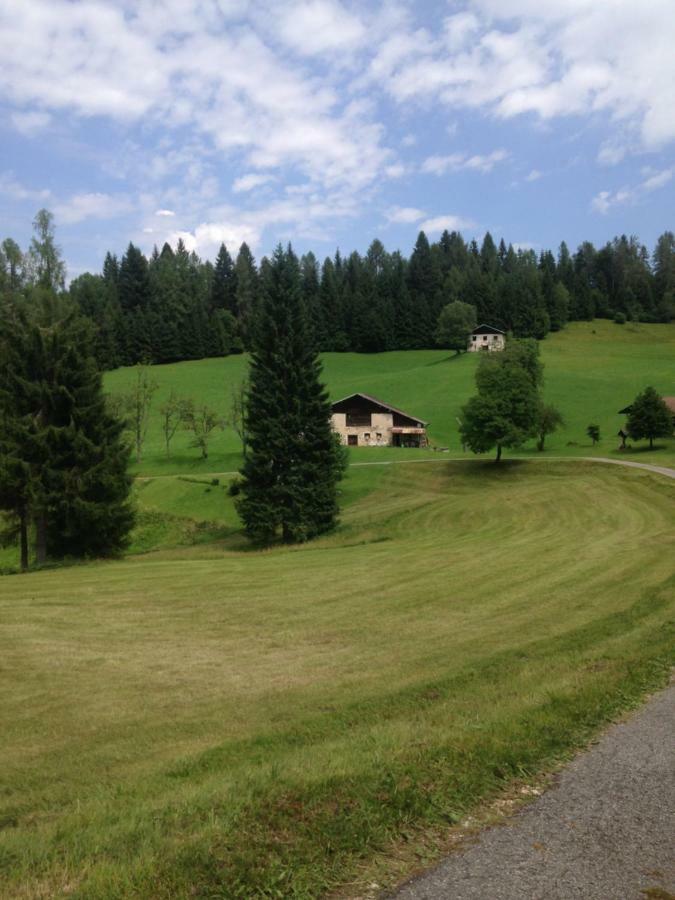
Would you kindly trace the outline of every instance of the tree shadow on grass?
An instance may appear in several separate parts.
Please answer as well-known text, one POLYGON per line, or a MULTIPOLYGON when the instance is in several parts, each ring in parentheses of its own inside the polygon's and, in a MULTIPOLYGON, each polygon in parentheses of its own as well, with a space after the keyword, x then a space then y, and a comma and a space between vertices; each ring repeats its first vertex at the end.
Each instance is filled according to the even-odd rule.
POLYGON ((448 470, 448 476, 452 477, 458 469, 462 475, 483 480, 490 478, 502 478, 520 471, 528 465, 529 460, 503 458, 497 463, 493 457, 485 455, 480 458, 456 461, 448 460, 448 466, 453 468, 448 470))
POLYGON ((426 367, 430 367, 445 363, 452 362, 463 358, 468 354, 463 352, 459 354, 453 353, 452 355, 439 359, 434 360, 426 364, 426 367))
POLYGON ((650 448, 648 442, 647 444, 636 446, 628 445, 625 450, 618 450, 611 451, 611 455, 619 459, 623 457, 627 454, 635 454, 637 455, 654 452, 662 450, 668 450, 669 448, 667 444, 659 443, 655 443, 653 447, 650 448))

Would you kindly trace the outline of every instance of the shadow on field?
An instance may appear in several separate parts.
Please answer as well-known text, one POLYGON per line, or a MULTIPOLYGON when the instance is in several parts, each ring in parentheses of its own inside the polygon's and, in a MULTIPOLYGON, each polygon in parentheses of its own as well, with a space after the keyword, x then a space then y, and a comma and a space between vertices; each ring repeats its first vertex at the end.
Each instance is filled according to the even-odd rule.
POLYGON ((462 358, 467 354, 464 353, 453 353, 453 354, 443 358, 434 360, 426 364, 426 367, 430 367, 445 363, 454 361, 458 360, 462 358))
POLYGON ((529 471, 534 471, 535 467, 529 466, 529 460, 523 459, 514 459, 502 458, 498 464, 492 456, 477 460, 462 460, 454 461, 448 460, 448 467, 456 472, 459 467, 463 476, 484 480, 488 478, 504 478, 510 474, 514 474, 525 468, 529 471))

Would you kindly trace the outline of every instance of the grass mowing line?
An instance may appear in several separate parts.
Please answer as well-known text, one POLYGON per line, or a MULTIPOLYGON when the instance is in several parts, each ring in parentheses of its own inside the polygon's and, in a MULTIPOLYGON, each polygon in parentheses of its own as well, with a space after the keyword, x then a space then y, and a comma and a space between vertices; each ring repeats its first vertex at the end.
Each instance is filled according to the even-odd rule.
MULTIPOLYGON (((364 864, 405 836, 412 843, 428 829, 442 829, 517 778, 539 771, 586 740, 595 728, 664 680, 673 650, 667 626, 675 586, 672 569, 674 484, 626 478, 617 470, 554 465, 392 468, 355 474, 341 532, 321 540, 318 553, 276 548, 266 553, 234 554, 209 548, 6 579, 0 598, 0 756, 0 892, 7 896, 142 897, 317 897, 362 873, 364 864), (382 542, 346 547, 360 536, 382 542)), ((181 486, 207 498, 198 485, 181 486)))

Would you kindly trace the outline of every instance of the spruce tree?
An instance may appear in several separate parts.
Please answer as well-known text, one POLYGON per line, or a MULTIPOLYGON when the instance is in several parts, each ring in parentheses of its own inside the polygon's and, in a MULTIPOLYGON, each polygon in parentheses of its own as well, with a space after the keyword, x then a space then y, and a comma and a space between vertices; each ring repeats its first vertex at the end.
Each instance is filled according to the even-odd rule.
POLYGON ((211 290, 211 304, 212 308, 227 310, 233 315, 237 316, 236 278, 234 264, 225 244, 221 243, 216 259, 211 290))
POLYGON ((0 439, 5 463, 0 474, 0 491, 6 504, 8 492, 14 491, 17 503, 13 513, 20 515, 22 504, 35 524, 36 558, 39 563, 47 557, 106 555, 123 548, 134 519, 129 500, 131 482, 126 473, 128 450, 122 438, 122 424, 106 411, 100 375, 93 360, 91 326, 73 308, 49 293, 34 291, 29 306, 3 318, 2 369, 0 376, 0 403, 3 412, 0 439))
POLYGON ((17 381, 25 372, 27 356, 25 317, 13 302, 8 300, 0 305, 0 508, 5 514, 5 528, 2 537, 9 542, 19 538, 21 571, 28 569, 28 535, 31 516, 34 484, 30 463, 26 456, 31 426, 31 406, 22 402, 23 396, 17 389, 17 381))
POLYGON ((246 345, 252 342, 253 338, 254 325, 258 302, 258 275, 253 256, 247 244, 243 243, 240 248, 235 265, 236 305, 237 315, 239 320, 241 332, 246 345))
POLYGON ((249 386, 244 419, 248 445, 242 473, 243 481, 238 508, 248 535, 255 542, 268 543, 279 534, 285 542, 306 541, 333 528, 337 520, 337 485, 342 473, 342 452, 331 429, 331 413, 328 395, 320 380, 321 367, 317 353, 310 339, 307 319, 301 296, 298 262, 290 247, 285 251, 279 245, 268 267, 264 281, 261 307, 252 340, 249 386))

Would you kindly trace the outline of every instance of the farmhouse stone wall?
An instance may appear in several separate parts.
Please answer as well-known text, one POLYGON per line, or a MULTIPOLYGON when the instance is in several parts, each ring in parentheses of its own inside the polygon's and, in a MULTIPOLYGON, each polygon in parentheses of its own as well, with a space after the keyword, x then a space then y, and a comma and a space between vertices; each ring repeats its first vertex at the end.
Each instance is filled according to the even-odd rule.
POLYGON ((332 413, 333 428, 341 437, 342 444, 348 444, 348 436, 353 435, 357 436, 358 446, 388 446, 392 444, 393 437, 392 433, 393 423, 393 413, 379 412, 372 412, 370 425, 346 425, 346 413, 332 413))

